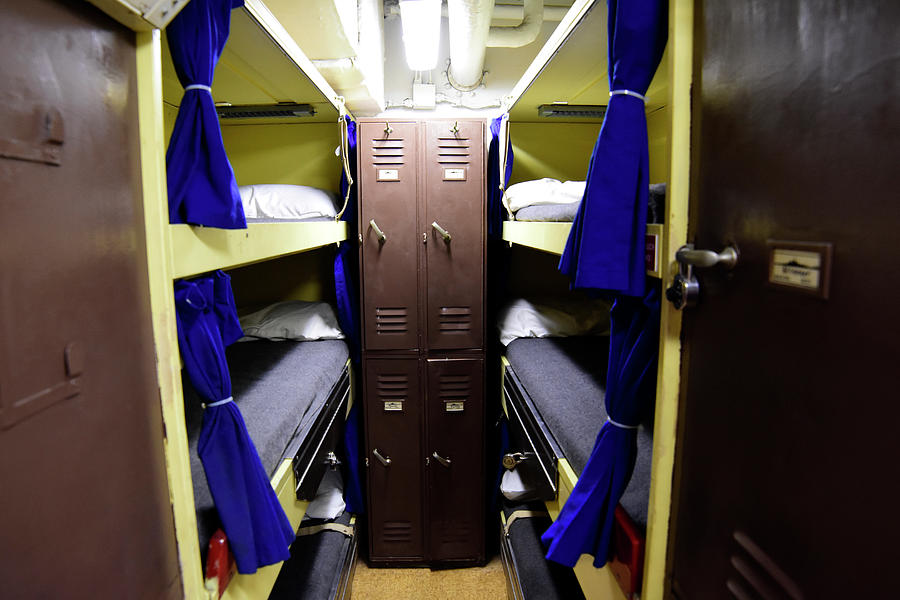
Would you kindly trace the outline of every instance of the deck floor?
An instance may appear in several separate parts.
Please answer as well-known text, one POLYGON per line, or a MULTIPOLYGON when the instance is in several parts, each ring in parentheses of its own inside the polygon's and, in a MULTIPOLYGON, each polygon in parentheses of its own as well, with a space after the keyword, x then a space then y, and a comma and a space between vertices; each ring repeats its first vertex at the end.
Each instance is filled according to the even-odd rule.
POLYGON ((353 583, 351 600, 506 600, 506 582, 501 560, 498 556, 483 567, 477 568, 452 569, 435 571, 425 568, 388 568, 370 569, 362 559, 357 562, 353 583))

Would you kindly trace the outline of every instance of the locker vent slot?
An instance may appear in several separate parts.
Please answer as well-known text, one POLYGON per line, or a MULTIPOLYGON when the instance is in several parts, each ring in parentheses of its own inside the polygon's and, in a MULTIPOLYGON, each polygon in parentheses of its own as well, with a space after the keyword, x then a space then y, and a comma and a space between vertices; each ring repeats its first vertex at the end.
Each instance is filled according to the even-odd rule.
POLYGON ((410 522, 406 521, 385 522, 382 529, 382 541, 386 543, 409 543, 412 539, 412 526, 410 522))
POLYGON ((465 401, 471 396, 471 377, 468 375, 443 375, 439 377, 439 395, 441 400, 445 402, 460 401, 465 401))
POLYGON ((409 332, 408 313, 408 309, 404 307, 400 307, 382 308, 376 307, 376 333, 380 335, 403 335, 409 332))
POLYGON ((452 334, 467 334, 471 332, 472 326, 472 310, 468 307, 441 307, 439 315, 439 329, 441 333, 452 334))
POLYGON ((377 166, 384 165, 390 165, 401 166, 405 164, 405 141, 402 139, 377 139, 372 141, 372 164, 377 166))
POLYGON ((743 551, 731 555, 730 561, 735 573, 726 581, 726 587, 732 596, 739 599, 760 597, 765 598, 789 598, 793 600, 803 600, 804 596, 798 585, 783 569, 744 532, 734 531, 733 538, 743 551))
POLYGON ((439 536, 442 544, 465 544, 472 538, 472 529, 471 524, 467 521, 441 521, 438 526, 439 528, 439 536))
POLYGON ((409 394, 409 380, 407 375, 403 374, 379 374, 377 378, 376 385, 377 394, 379 401, 402 401, 407 399, 409 394))
POLYGON ((468 138, 438 138, 438 160, 439 164, 468 165, 470 162, 470 144, 468 138))

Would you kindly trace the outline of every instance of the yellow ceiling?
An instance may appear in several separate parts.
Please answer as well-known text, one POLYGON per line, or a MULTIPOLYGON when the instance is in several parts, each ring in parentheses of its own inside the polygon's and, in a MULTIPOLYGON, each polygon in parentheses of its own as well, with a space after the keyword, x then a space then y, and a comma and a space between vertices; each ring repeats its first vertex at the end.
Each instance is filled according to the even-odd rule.
MULTIPOLYGON (((558 102, 566 102, 570 104, 607 105, 609 96, 607 49, 607 8, 605 2, 595 2, 589 11, 551 58, 537 77, 510 109, 510 120, 517 122, 550 122, 552 121, 538 117, 537 106, 558 102)), ((666 105, 668 94, 667 61, 665 55, 648 91, 647 113, 666 105)), ((599 122, 598 119, 572 118, 570 122, 599 122)), ((553 118, 552 122, 564 122, 565 119, 553 118)))
MULTIPOLYGON (((258 104, 276 104, 280 102, 293 102, 313 105, 317 114, 310 118, 303 118, 302 122, 329 122, 337 120, 338 113, 332 104, 303 71, 284 52, 252 16, 244 8, 232 11, 231 33, 215 72, 212 88, 214 102, 227 102, 235 105, 258 104)), ((177 79, 167 45, 164 41, 163 48, 163 93, 164 101, 174 106, 179 105, 183 91, 177 79)), ((255 123, 300 122, 296 119, 268 119, 251 121, 255 123)))

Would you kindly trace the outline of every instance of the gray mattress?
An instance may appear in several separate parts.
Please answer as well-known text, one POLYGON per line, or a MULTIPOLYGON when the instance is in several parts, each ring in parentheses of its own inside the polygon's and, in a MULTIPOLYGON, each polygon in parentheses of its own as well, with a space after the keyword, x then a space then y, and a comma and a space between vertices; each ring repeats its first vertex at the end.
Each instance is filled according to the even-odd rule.
POLYGON ((246 220, 248 224, 259 223, 280 223, 303 222, 333 222, 335 221, 334 217, 320 217, 298 218, 276 218, 260 217, 258 218, 247 218, 246 220))
POLYGON ((517 221, 539 222, 573 222, 580 202, 576 202, 565 204, 557 204, 537 205, 525 207, 516 212, 515 216, 517 221))
MULTIPOLYGON (((607 416, 604 406, 606 374, 609 338, 604 336, 585 336, 558 338, 518 338, 507 346, 506 357, 574 470, 580 475, 590 455, 597 435, 607 416)), ((641 528, 645 528, 649 495, 652 443, 652 414, 645 416, 637 436, 637 458, 632 478, 620 502, 623 507, 641 528)))
MULTIPOLYGON (((259 453, 263 466, 271 477, 284 458, 292 458, 305 438, 342 372, 349 354, 346 343, 340 339, 308 342, 278 341, 260 341, 235 343, 226 352, 232 379, 233 395, 259 453)), ((187 377, 183 377, 186 421, 195 501, 202 555, 210 538, 220 524, 197 450, 203 411, 200 397, 196 394, 187 377)))

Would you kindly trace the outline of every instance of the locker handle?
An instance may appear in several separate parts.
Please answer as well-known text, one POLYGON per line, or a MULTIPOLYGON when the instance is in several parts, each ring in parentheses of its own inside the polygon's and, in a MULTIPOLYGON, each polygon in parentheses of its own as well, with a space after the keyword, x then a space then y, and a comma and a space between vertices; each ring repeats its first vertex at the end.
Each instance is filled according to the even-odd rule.
POLYGON ((432 455, 433 459, 434 458, 443 466, 448 468, 451 464, 451 458, 445 458, 441 456, 435 451, 432 455))
POLYGON ((369 223, 370 227, 374 230, 378 238, 379 243, 381 244, 385 243, 386 239, 386 235, 380 228, 377 224, 373 218, 369 223))
POLYGON ((445 243, 451 243, 451 234, 446 230, 440 226, 437 222, 432 222, 432 226, 442 237, 445 243))
POLYGON ((374 456, 386 467, 390 466, 392 462, 390 458, 384 456, 379 452, 377 448, 374 448, 373 451, 374 456))

